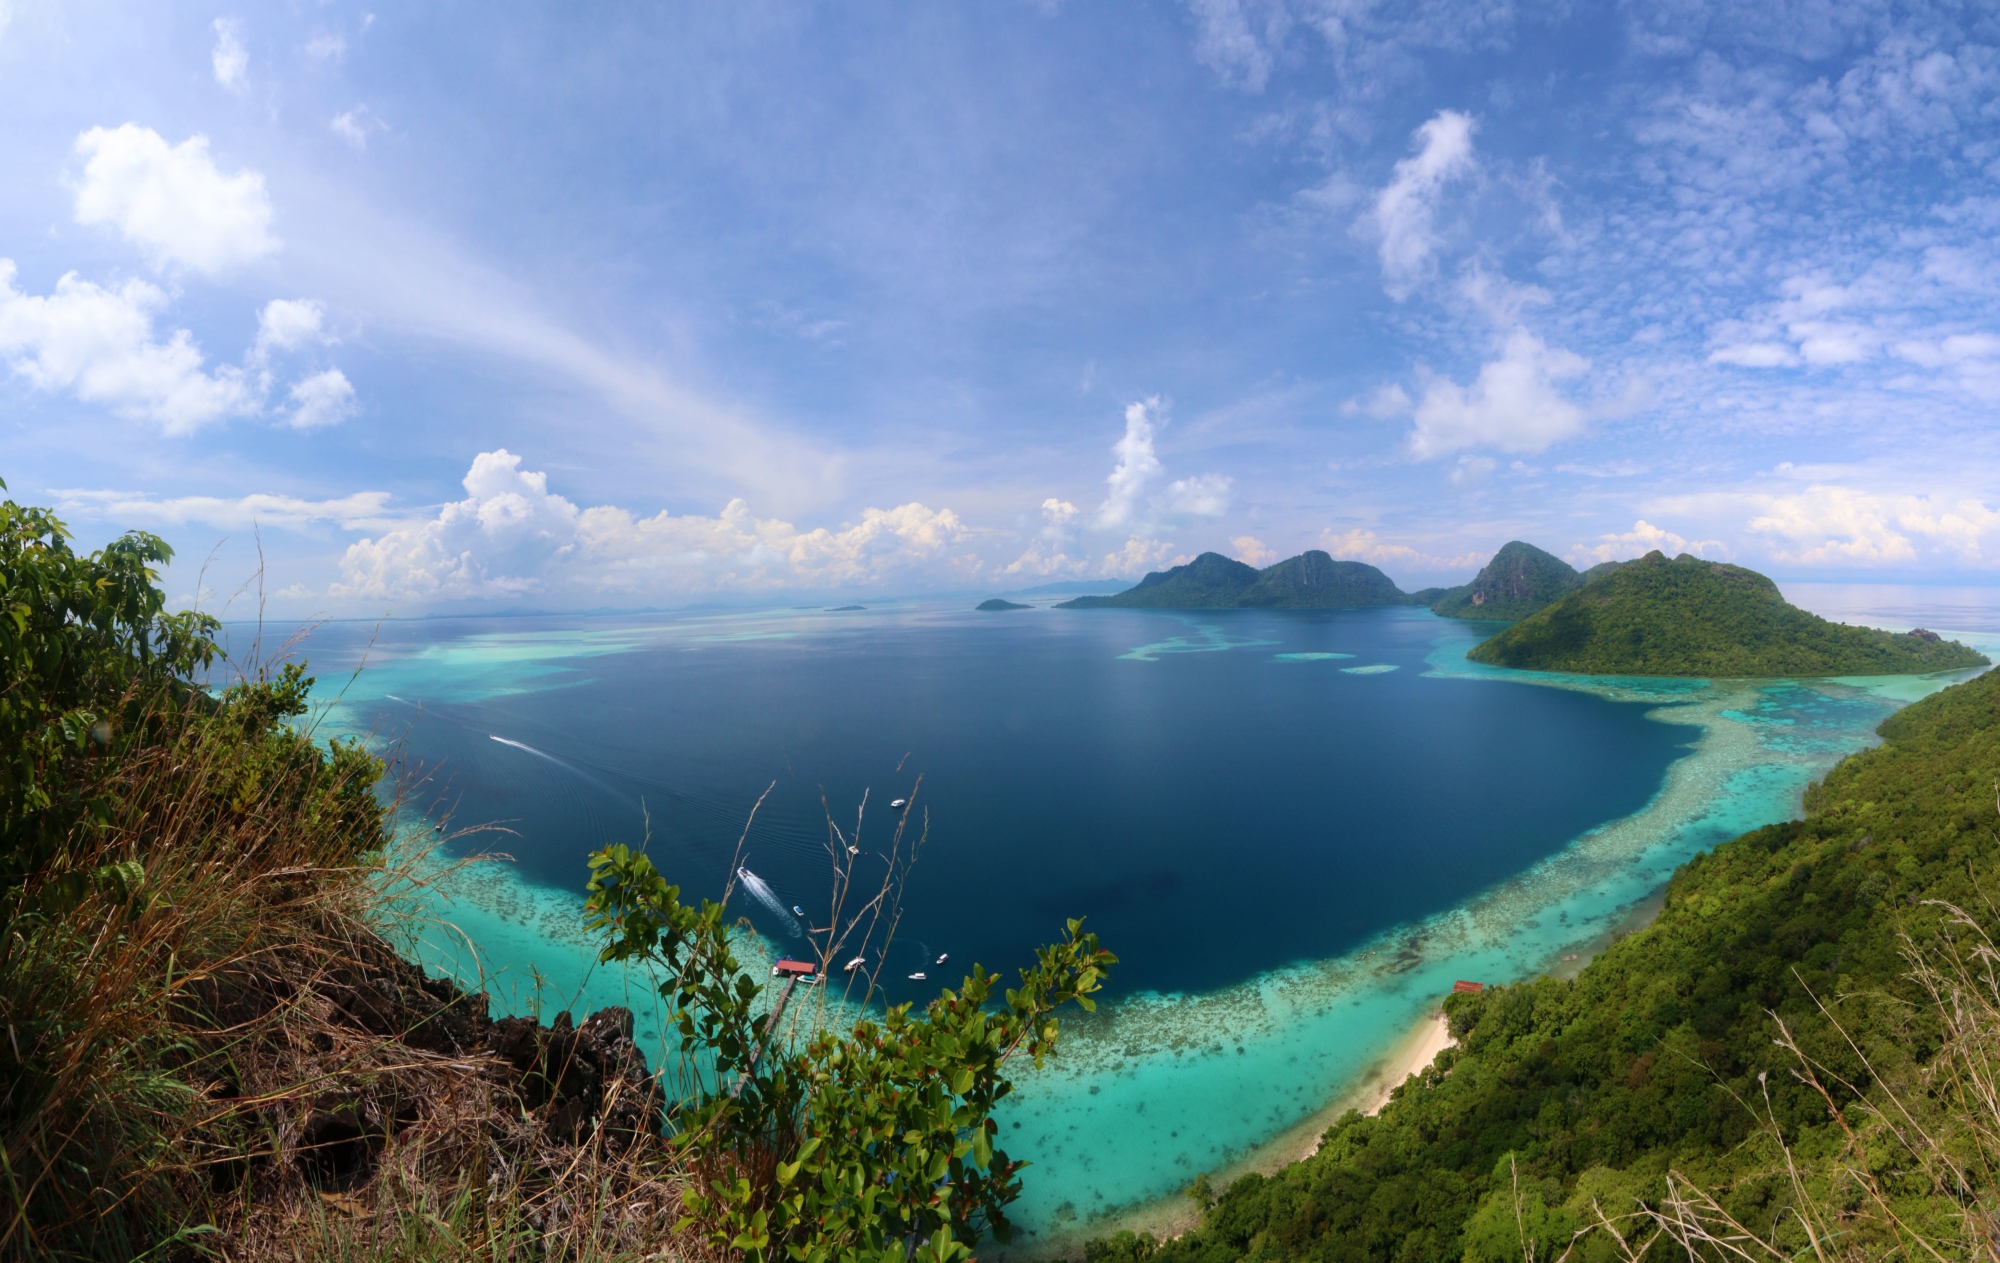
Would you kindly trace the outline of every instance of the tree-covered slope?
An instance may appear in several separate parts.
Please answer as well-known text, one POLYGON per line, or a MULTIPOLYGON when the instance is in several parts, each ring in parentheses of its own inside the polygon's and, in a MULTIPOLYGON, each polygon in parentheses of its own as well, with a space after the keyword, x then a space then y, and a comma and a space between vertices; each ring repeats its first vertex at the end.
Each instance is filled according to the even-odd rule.
POLYGON ((1322 550, 1312 550, 1261 570, 1210 551, 1165 572, 1150 573, 1132 589, 1112 596, 1084 596, 1062 604, 1059 608, 1144 608, 1167 609, 1232 608, 1356 608, 1409 603, 1409 597, 1376 567, 1362 563, 1336 560, 1322 550))
POLYGON ((1468 656, 1479 662, 1524 669, 1622 675, 1738 677, 1914 674, 1985 665, 1983 655, 1923 631, 1899 634, 1833 623, 1788 604, 1769 578, 1748 569, 1684 555, 1670 561, 1658 551, 1610 571, 1475 647, 1468 656))
MULTIPOLYGON (((1786 1209, 1796 1195, 1770 1126, 1786 1139, 1808 1193, 1833 1187, 1843 1163, 1852 1168, 1846 1129, 1860 1131, 1875 1181, 1903 1222, 1951 1225, 1958 1211, 1864 1127, 1854 1094, 1922 1083, 1939 1047, 1938 1010, 1910 975, 1909 942, 1936 941, 1950 914, 1933 899, 1992 915, 1984 897, 2000 876, 1993 783, 2000 761, 2000 672, 1934 694, 1883 723, 1884 746, 1847 759, 1807 796, 1808 818, 1750 832, 1692 861, 1673 876, 1655 924, 1613 945, 1571 981, 1544 979, 1446 1000, 1457 1044, 1370 1119, 1351 1112, 1328 1131, 1320 1152, 1269 1177, 1247 1175, 1229 1187, 1189 1234, 1158 1247, 1128 1234, 1090 1246, 1092 1259, 1200 1263, 1258 1260, 1388 1261, 1556 1259, 1599 1209, 1613 1217, 1662 1200, 1669 1170, 1715 1193, 1724 1209, 1760 1231, 1799 1234, 1786 1209), (1830 1118, 1826 1099, 1793 1072, 1802 1062, 1775 1042, 1781 1020, 1839 1097, 1844 1115, 1830 1118)), ((1839 1258, 1891 1257, 1863 1238, 1881 1218, 1850 1223, 1839 1258)), ((1601 1236, 1563 1257, 1584 1260, 1624 1258, 1601 1236)), ((1970 1187, 1966 1199, 1990 1205, 1994 1188, 1970 1187)), ((1689 1257, 1662 1244, 1645 1259, 1689 1257)))
POLYGON ((1581 575, 1567 563, 1541 549, 1521 541, 1512 541, 1502 547, 1470 584, 1447 591, 1431 605, 1433 612, 1445 617, 1510 622, 1524 618, 1545 607, 1582 583, 1581 575))
POLYGON ((1408 598, 1380 569, 1364 563, 1336 560, 1322 550, 1312 550, 1265 568, 1237 603, 1258 608, 1356 608, 1404 604, 1408 598))

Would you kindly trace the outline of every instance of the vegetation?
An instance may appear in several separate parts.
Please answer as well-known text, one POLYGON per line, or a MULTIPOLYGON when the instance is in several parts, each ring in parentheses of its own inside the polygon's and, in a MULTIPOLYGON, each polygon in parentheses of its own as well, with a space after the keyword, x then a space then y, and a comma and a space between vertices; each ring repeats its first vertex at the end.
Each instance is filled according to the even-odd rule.
MULTIPOLYGON (((1007 1060, 1049 1053, 1062 1004, 1088 1005, 1114 959, 1075 923, 999 1003, 983 969, 927 1005, 777 1033, 766 986, 739 963, 721 906, 684 907, 645 857, 617 847, 592 859, 590 916, 606 936, 605 959, 646 959, 659 969, 693 1081, 648 1073, 626 1011, 490 1020, 486 1000, 401 960, 378 931, 407 913, 391 893, 417 876, 388 864, 397 803, 380 797, 384 765, 356 744, 317 740, 308 717, 312 680, 297 663, 216 689, 205 682, 219 658, 212 618, 168 612, 153 566, 172 557, 163 541, 138 533, 83 555, 46 511, 0 502, 0 1119, 0 1259, 121 1260, 158 1257, 440 1259, 960 1259, 981 1230, 1001 1234, 1025 1164, 992 1146, 991 1108, 1008 1093, 1007 1060)), ((827 953, 894 931, 888 877, 827 953)))
POLYGON ((1207 1208, 1197 1229, 1163 1245, 1129 1234, 1091 1244, 1091 1260, 1220 1263, 1237 1260, 1989 1259, 2000 1198, 2000 1103, 1991 1092, 2000 1027, 2000 955, 1989 942, 2000 853, 1995 793, 2000 765, 2000 672, 1914 703, 1881 725, 1885 746, 1849 758, 1806 795, 1806 818, 1739 836, 1675 873, 1655 924, 1614 944, 1570 982, 1546 978, 1446 1000, 1456 1044, 1371 1119, 1351 1113, 1330 1129, 1318 1154, 1271 1177, 1243 1176, 1207 1208))
POLYGON ((1899 634, 1829 622, 1787 603, 1769 578, 1748 569, 1684 555, 1670 561, 1658 552, 1618 566, 1474 648, 1468 656, 1476 661, 1515 668, 1615 675, 1736 677, 1916 674, 1986 665, 1985 656, 1923 630, 1899 634))
POLYGON ((992 612, 1018 610, 1031 608, 1029 604, 1019 603, 996 597, 984 601, 974 608, 979 611, 992 612))
POLYGON ((1407 604, 1412 600, 1378 569, 1360 562, 1336 561, 1322 550, 1312 550, 1261 570, 1213 552, 1203 553, 1189 563, 1149 574, 1133 588, 1112 596, 1083 596, 1064 603, 1058 608, 1141 608, 1170 609, 1255 608, 1354 608, 1407 604))
POLYGON ((1438 594, 1429 604, 1433 612, 1444 617, 1507 622, 1517 621, 1536 612, 1582 584, 1582 577, 1568 563, 1526 542, 1514 541, 1504 545, 1470 583, 1438 594))

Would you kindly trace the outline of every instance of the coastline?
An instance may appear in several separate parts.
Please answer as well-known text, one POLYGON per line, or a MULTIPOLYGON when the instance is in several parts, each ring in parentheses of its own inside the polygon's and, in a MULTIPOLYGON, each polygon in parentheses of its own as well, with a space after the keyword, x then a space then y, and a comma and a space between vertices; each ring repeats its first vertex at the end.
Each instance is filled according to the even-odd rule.
MULTIPOLYGON (((1373 1117, 1387 1105, 1395 1089, 1430 1067, 1446 1048, 1454 1046, 1442 1009, 1435 1009, 1416 1021, 1346 1088, 1313 1113, 1207 1175, 1217 1192, 1247 1174, 1271 1175, 1318 1152, 1327 1131, 1350 1111, 1373 1117)), ((1202 1209, 1186 1194, 1175 1194, 1090 1221, 1072 1231, 1048 1235, 1021 1249, 1020 1258, 1047 1259, 1079 1257, 1083 1242, 1125 1231, 1148 1234, 1163 1240, 1178 1236, 1197 1226, 1202 1209)), ((1002 1250, 996 1258, 1016 1257, 1014 1250, 1002 1250)))

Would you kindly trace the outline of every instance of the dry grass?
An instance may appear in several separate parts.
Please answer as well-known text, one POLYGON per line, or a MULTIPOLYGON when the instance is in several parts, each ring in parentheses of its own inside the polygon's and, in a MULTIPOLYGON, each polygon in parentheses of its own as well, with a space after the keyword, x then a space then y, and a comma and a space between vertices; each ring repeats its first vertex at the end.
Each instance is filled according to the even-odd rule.
POLYGON ((171 716, 158 739, 131 756, 107 785, 107 819, 77 834, 47 877, 23 892, 27 907, 64 872, 116 873, 57 914, 16 916, 0 949, 0 1016, 6 1024, 0 1112, 0 1257, 42 1260, 170 1257, 475 1259, 699 1257, 675 1243, 679 1178, 659 1141, 558 1143, 519 1101, 507 1068, 471 1037, 484 1017, 484 997, 464 998, 399 960, 376 933, 385 894, 409 874, 383 871, 368 831, 329 807, 328 764, 287 754, 285 740, 244 742, 203 715, 171 716))

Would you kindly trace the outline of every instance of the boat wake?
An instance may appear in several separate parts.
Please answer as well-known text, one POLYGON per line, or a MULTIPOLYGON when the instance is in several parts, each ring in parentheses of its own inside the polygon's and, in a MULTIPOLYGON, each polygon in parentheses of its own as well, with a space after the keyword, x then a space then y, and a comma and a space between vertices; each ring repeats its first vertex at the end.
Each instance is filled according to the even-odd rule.
POLYGON ((739 867, 737 871, 745 889, 771 912, 785 927, 790 936, 795 939, 803 937, 797 921, 768 884, 746 867, 739 867))

